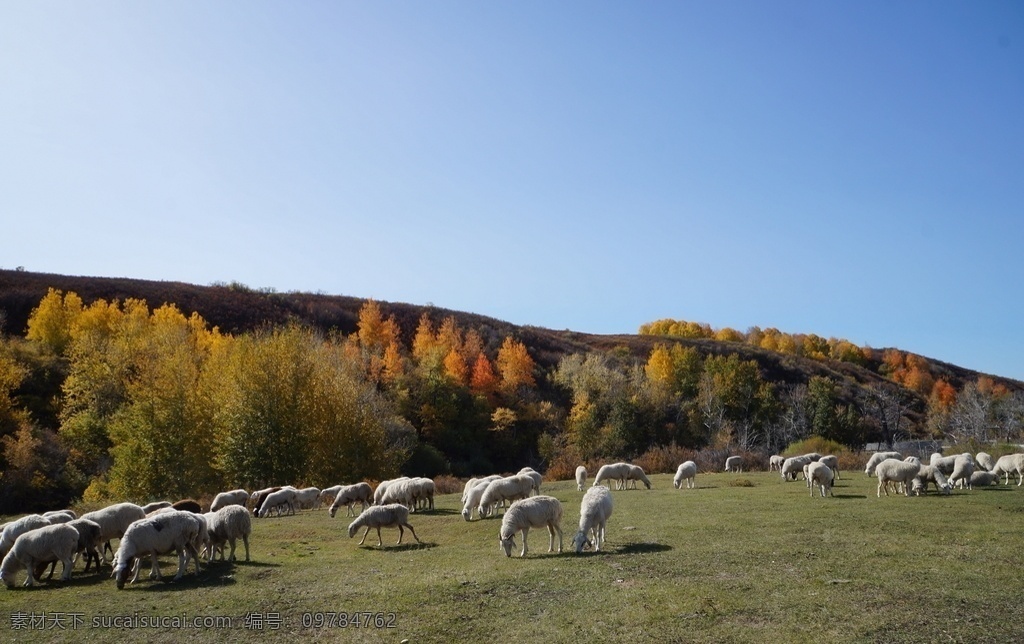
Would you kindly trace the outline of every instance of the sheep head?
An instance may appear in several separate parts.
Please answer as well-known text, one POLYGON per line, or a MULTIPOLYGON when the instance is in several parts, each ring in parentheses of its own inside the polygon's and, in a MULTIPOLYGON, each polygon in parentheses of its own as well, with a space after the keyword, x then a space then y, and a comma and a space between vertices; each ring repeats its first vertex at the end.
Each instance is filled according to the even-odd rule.
POLYGON ((507 557, 511 557, 512 549, 516 547, 513 533, 512 535, 507 537, 501 536, 499 538, 500 545, 503 551, 507 557))

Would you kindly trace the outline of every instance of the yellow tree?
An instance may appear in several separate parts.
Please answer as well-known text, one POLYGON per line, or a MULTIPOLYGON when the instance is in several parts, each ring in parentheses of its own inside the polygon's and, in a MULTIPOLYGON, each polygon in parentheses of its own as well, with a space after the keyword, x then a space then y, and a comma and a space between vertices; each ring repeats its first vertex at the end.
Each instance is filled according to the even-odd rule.
POLYGON ((501 376, 501 387, 508 392, 512 392, 521 387, 534 387, 536 384, 534 376, 535 364, 525 345, 509 336, 505 340, 498 353, 497 360, 498 370, 501 376))
POLYGON ((497 385, 497 379, 490 361, 483 352, 478 354, 473 366, 470 382, 471 390, 475 393, 489 395, 493 393, 497 385))
POLYGON ((461 354, 457 349, 453 347, 446 356, 443 364, 446 375, 459 385, 466 385, 469 377, 469 369, 461 354))
POLYGON ((382 350, 385 345, 384 330, 384 320, 379 306, 376 301, 368 299, 359 310, 358 329, 358 338, 363 347, 371 351, 382 350))
POLYGON ((41 343, 57 354, 64 354, 72 339, 71 331, 74 324, 83 311, 83 302, 75 292, 69 292, 63 296, 61 291, 50 288, 38 306, 31 312, 28 323, 27 339, 41 343))
POLYGON ((674 373, 671 354, 666 346, 659 343, 654 346, 645 367, 645 371, 649 380, 663 386, 671 387, 673 383, 674 373))

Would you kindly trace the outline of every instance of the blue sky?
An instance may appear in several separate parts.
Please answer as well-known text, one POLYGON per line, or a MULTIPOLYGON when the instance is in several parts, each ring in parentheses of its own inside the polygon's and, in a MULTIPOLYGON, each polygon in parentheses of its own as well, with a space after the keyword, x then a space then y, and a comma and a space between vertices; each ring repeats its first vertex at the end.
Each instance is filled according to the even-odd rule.
POLYGON ((238 281, 255 288, 323 292, 471 311, 516 323, 597 333, 634 333, 643 323, 667 317, 744 330, 753 325, 843 338, 875 347, 897 347, 988 373, 1024 379, 1024 252, 1024 3, 992 2, 104 2, 0 1, 0 267, 55 273, 183 281, 198 284, 238 281))

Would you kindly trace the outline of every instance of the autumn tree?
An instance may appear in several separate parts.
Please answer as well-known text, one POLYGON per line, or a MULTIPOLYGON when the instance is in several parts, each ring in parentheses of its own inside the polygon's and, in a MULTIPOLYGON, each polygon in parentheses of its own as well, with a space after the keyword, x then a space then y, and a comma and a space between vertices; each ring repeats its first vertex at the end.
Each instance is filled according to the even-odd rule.
POLYGON ((534 371, 536 366, 525 345, 521 342, 517 341, 510 337, 507 337, 499 350, 497 358, 498 371, 501 377, 501 387, 506 393, 511 393, 522 387, 532 388, 536 386, 534 371))
POLYGON ((44 345, 54 353, 61 355, 65 353, 72 339, 72 327, 83 309, 83 302, 76 293, 70 292, 65 295, 59 290, 50 288, 40 303, 30 314, 26 338, 44 345))

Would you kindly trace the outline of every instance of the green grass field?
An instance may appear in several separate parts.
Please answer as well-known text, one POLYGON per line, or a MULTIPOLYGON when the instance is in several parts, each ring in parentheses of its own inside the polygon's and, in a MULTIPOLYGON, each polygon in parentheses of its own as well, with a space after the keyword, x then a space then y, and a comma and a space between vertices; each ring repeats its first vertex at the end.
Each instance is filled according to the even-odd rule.
MULTIPOLYGON (((563 554, 547 554, 547 531, 532 530, 527 558, 505 558, 498 545, 499 518, 466 523, 460 516, 459 494, 438 497, 436 511, 410 517, 423 545, 408 540, 396 547, 397 530, 384 530, 385 548, 377 548, 373 532, 362 547, 347 537, 347 518, 329 519, 326 510, 301 512, 298 516, 254 520, 250 563, 217 563, 178 582, 141 581, 118 592, 109 576, 78 573, 69 584, 53 582, 36 589, 0 590, 0 641, 122 641, 126 637, 155 641, 210 641, 247 636, 282 642, 298 636, 360 642, 540 641, 735 642, 1003 642, 1024 640, 1022 592, 1024 490, 1014 486, 955 492, 951 497, 875 497, 875 481, 855 472, 838 481, 833 498, 810 497, 803 482, 782 483, 775 473, 698 474, 696 490, 673 490, 670 475, 653 476, 653 490, 613 491, 615 510, 608 527, 607 552, 577 555, 567 552, 578 521, 581 494, 571 482, 544 483, 544 493, 558 497, 565 506, 563 554), (143 627, 142 619, 208 620, 233 617, 230 628, 143 627), (337 614, 372 613, 368 624, 340 626, 337 614), (129 629, 111 626, 113 617, 136 619, 129 629)), ((177 563, 168 556, 161 569, 169 580, 177 563)))

